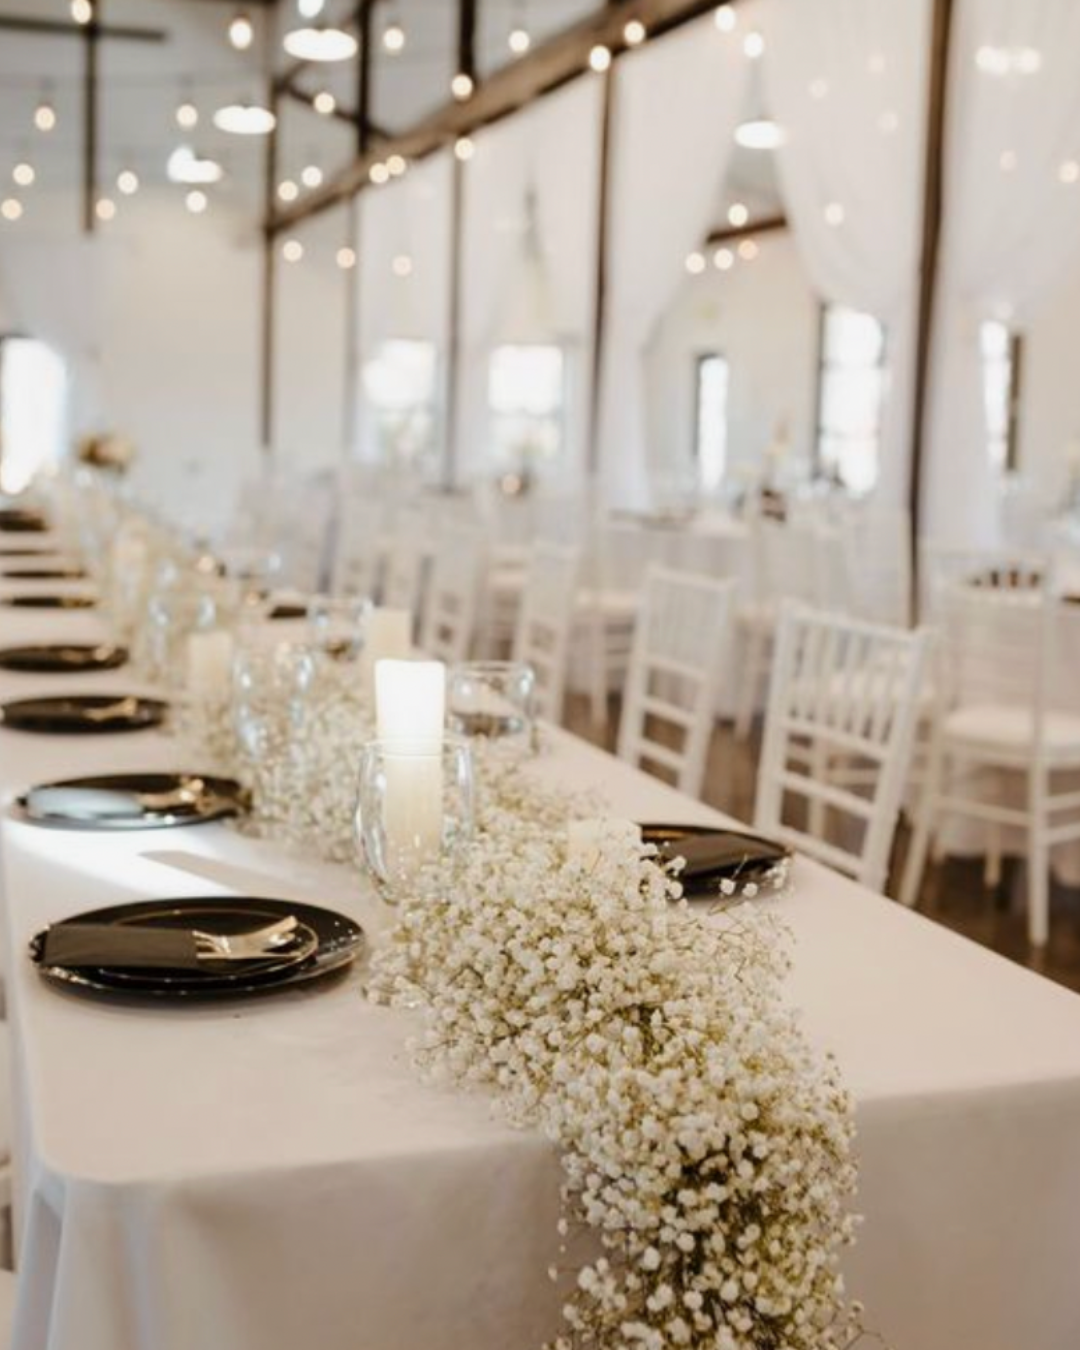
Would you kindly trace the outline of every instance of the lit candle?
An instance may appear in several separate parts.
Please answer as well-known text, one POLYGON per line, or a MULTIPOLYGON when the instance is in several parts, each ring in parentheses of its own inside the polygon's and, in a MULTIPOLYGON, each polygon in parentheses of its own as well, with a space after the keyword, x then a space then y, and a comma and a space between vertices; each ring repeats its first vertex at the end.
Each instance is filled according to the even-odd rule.
POLYGON ((412 651, 411 628, 413 618, 407 609, 375 608, 368 614, 364 629, 364 645, 361 657, 361 672, 362 686, 369 697, 374 697, 374 672, 376 663, 382 660, 408 658, 412 651))
POLYGON ((234 647, 232 636, 227 632, 220 630, 202 632, 194 632, 188 637, 187 652, 187 690, 193 697, 204 698, 216 695, 222 698, 228 698, 234 647))
POLYGON ((641 844, 641 828, 633 821, 612 817, 604 817, 572 821, 568 825, 567 859, 589 869, 595 867, 606 852, 637 850, 641 844))
POLYGON ((444 731, 446 672, 442 662, 379 659, 375 666, 376 718, 379 739, 384 743, 386 772, 385 826, 388 842, 395 851, 404 851, 418 858, 436 856, 442 843, 442 747, 444 731))

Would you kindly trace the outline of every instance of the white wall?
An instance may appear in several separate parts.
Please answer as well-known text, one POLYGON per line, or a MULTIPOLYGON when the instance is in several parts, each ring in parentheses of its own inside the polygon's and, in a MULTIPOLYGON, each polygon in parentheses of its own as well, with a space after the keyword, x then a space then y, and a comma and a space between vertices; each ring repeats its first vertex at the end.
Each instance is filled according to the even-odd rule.
POLYGON ((1050 502, 1056 503, 1064 490, 1067 476, 1066 453, 1070 441, 1080 440, 1080 382, 1076 354, 1080 341, 1080 269, 1067 276, 1038 314, 1024 340, 1019 432, 1020 470, 1050 502))
POLYGON ((759 256, 722 274, 711 267, 701 276, 688 276, 652 338, 645 366, 650 412, 650 468, 654 477, 692 468, 695 398, 695 357, 717 351, 729 361, 728 465, 757 465, 780 424, 785 422, 794 458, 810 454, 815 411, 818 305, 789 236, 777 234, 761 238, 759 256))

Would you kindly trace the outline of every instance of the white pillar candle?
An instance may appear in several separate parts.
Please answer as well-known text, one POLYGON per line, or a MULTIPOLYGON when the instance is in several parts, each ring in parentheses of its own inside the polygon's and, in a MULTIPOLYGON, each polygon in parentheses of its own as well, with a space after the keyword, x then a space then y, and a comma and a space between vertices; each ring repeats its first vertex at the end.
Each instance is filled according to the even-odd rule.
POLYGON ((362 685, 369 698, 374 698, 374 673, 376 662, 387 659, 404 659, 410 657, 412 650, 412 640, 411 636, 412 616, 408 610, 388 608, 375 608, 368 614, 364 628, 364 644, 361 656, 361 673, 362 685))
POLYGON ((223 698, 228 696, 234 650, 234 644, 231 634, 220 629, 202 632, 194 632, 188 637, 187 652, 187 690, 194 697, 205 698, 217 695, 223 698))
POLYGON ((641 842, 640 826, 631 821, 613 816, 572 821, 568 825, 567 859, 586 868, 595 867, 607 851, 629 851, 639 849, 641 842))
POLYGON ((446 671, 442 662, 380 659, 375 665, 376 714, 378 737, 384 744, 386 775, 385 825, 388 843, 393 851, 405 851, 417 858, 437 856, 442 840, 442 745, 444 732, 446 671))

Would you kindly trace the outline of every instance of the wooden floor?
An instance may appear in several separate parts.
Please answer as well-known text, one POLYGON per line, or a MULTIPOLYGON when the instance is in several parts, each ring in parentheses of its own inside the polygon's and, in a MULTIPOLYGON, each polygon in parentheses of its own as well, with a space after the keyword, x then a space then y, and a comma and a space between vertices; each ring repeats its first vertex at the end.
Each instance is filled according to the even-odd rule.
MULTIPOLYGON (((1002 885, 995 891, 984 889, 981 860, 956 858, 928 865, 919 905, 920 912, 963 935, 1080 993, 1080 890, 1053 883, 1051 940, 1042 952, 1034 952, 1025 940, 1024 865, 1013 861, 1004 864, 1002 885)), ((718 726, 712 741, 703 797, 708 803, 739 819, 747 821, 752 817, 758 745, 758 731, 745 743, 737 742, 729 724, 718 726)), ((618 710, 614 703, 606 734, 600 735, 588 715, 585 699, 571 698, 567 720, 573 731, 613 751, 618 710)), ((906 824, 900 824, 888 892, 895 893, 909 835, 906 824)))

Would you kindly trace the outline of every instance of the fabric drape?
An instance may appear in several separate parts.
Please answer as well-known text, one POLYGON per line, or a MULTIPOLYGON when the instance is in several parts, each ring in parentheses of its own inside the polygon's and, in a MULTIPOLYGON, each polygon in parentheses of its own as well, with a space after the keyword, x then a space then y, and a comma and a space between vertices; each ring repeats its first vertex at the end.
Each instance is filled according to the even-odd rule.
POLYGON ((766 40, 763 70, 767 106, 785 134, 776 158, 784 206, 812 286, 827 301, 872 314, 886 326, 886 394, 881 437, 878 497, 895 503, 902 499, 907 480, 911 433, 911 378, 921 229, 929 0, 799 0, 762 0, 756 16, 766 40))

